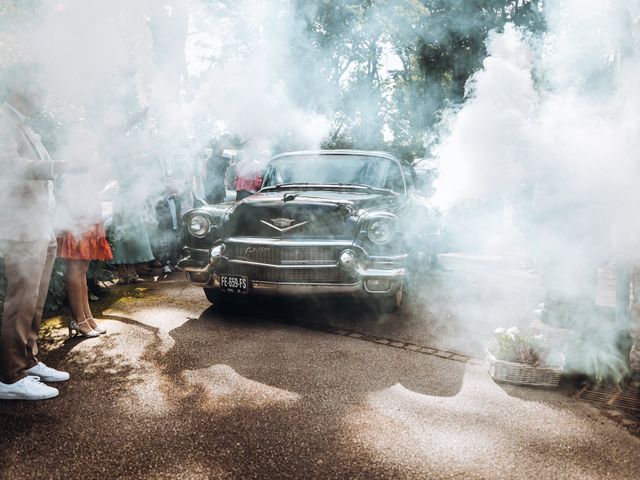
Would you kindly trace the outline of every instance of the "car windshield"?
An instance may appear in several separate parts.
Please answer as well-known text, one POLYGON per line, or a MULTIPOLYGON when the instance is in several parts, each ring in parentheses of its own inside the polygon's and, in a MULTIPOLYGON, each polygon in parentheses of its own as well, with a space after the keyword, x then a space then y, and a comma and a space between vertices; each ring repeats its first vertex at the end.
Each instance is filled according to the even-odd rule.
POLYGON ((405 188, 400 167, 397 163, 384 157, 360 155, 328 154, 319 154, 315 155, 296 155, 283 157, 270 161, 264 177, 263 188, 287 184, 306 184, 363 185, 375 188, 387 189, 402 194, 405 188))

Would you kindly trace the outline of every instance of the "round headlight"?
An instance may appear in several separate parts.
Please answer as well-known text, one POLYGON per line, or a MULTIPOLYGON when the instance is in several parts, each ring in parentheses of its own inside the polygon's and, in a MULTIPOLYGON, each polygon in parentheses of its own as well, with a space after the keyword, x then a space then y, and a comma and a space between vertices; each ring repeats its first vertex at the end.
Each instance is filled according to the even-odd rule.
POLYGON ((204 237, 209 231, 211 225, 209 220, 205 217, 201 215, 194 215, 190 220, 188 225, 188 229, 191 234, 197 237, 204 237))
POLYGON ((394 233, 394 223, 391 219, 385 218, 374 220, 368 225, 367 233, 370 240, 377 245, 384 245, 388 243, 392 240, 394 233))

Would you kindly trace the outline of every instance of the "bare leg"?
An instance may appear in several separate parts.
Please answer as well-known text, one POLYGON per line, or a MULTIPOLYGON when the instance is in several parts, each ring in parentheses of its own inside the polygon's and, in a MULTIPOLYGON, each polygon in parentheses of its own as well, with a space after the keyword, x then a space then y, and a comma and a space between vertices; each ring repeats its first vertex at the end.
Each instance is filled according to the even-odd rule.
POLYGON ((69 303, 73 319, 78 323, 78 327, 82 333, 88 333, 93 329, 86 323, 80 324, 85 321, 84 302, 84 289, 86 289, 86 278, 82 264, 87 262, 72 260, 66 260, 66 285, 69 303))
POLYGON ((105 334, 107 331, 103 328, 99 328, 93 316, 90 308, 89 299, 88 287, 87 283, 86 276, 89 266, 89 261, 84 261, 81 267, 83 280, 82 282, 83 292, 83 299, 84 317, 90 327, 94 330, 101 334, 105 334))
POLYGON ((88 320, 89 324, 91 328, 95 329, 97 325, 94 320, 92 314, 89 303, 88 292, 88 288, 86 278, 86 274, 88 270, 89 266, 89 261, 80 261, 79 264, 80 273, 82 276, 82 295, 83 313, 84 319, 88 320))

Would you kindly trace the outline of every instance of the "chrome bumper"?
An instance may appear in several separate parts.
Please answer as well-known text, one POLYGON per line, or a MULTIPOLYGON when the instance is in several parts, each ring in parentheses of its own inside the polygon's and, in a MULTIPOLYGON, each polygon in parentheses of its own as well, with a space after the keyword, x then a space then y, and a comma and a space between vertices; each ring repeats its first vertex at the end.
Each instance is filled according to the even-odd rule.
MULTIPOLYGON (((282 283, 259 281, 250 281, 251 286, 249 294, 268 295, 297 296, 308 295, 356 295, 362 293, 363 289, 361 281, 354 284, 332 284, 310 283, 282 283)), ((219 279, 218 275, 213 275, 213 288, 219 288, 219 279)))
MULTIPOLYGON (((286 295, 378 295, 396 293, 402 286, 406 272, 406 268, 397 266, 398 263, 382 262, 366 268, 360 267, 353 270, 356 281, 351 283, 275 282, 249 279, 250 288, 249 294, 286 295), (370 280, 378 280, 388 282, 388 289, 372 289, 368 284, 370 280), (383 265, 389 268, 379 268, 383 265)), ((184 270, 190 282, 200 287, 216 289, 220 288, 220 276, 216 269, 217 263, 211 260, 206 251, 197 251, 199 258, 195 259, 189 256, 179 261, 178 266, 184 270)), ((233 260, 226 260, 231 263, 254 264, 258 266, 277 269, 290 268, 294 269, 299 268, 340 268, 335 265, 270 265, 254 262, 233 260)))
MULTIPOLYGON (((379 291, 372 291, 367 289, 365 281, 361 280, 355 283, 307 283, 265 282, 258 280, 249 280, 251 287, 248 294, 255 295, 280 295, 284 296, 327 295, 387 295, 391 293, 396 293, 402 285, 401 280, 396 280, 390 282, 388 289, 379 291)), ((214 274, 208 288, 220 288, 220 277, 214 274)))
MULTIPOLYGON (((311 283, 285 283, 250 280, 250 294, 281 295, 291 296, 314 295, 377 295, 395 293, 401 288, 404 274, 400 275, 382 277, 378 275, 369 279, 382 279, 389 280, 389 288, 382 290, 372 290, 368 288, 366 280, 360 280, 356 283, 346 284, 311 283)), ((207 273, 205 277, 193 272, 187 272, 187 278, 193 284, 205 288, 220 289, 220 276, 216 274, 211 274, 207 273)))
POLYGON ((177 266, 187 273, 210 274, 213 270, 214 266, 211 261, 207 261, 200 259, 195 259, 190 256, 178 260, 177 266))

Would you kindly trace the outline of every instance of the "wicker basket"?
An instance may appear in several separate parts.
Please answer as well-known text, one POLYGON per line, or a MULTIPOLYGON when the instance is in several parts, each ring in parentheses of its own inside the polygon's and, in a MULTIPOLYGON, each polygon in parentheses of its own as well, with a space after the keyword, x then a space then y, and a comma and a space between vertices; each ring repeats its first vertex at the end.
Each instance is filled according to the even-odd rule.
POLYGON ((496 359, 492 353, 486 350, 486 362, 489 373, 495 381, 523 385, 537 386, 555 388, 558 386, 562 370, 551 367, 534 367, 530 365, 505 361, 496 359))

